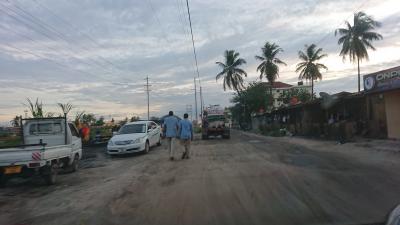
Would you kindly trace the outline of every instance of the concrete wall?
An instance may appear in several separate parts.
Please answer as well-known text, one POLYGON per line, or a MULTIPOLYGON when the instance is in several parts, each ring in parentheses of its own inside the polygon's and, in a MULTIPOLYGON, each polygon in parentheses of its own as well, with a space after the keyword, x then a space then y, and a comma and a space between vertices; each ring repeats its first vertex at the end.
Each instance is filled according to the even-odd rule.
POLYGON ((397 91, 385 93, 385 98, 386 118, 387 122, 388 138, 391 138, 400 139, 400 90, 398 91, 397 91))

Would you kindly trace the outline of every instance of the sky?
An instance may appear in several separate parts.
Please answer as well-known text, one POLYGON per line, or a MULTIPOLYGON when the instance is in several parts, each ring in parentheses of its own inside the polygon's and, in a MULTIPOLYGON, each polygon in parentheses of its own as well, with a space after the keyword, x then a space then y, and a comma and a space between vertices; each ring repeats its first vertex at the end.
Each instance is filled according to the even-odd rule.
MULTIPOLYGON (((172 109, 178 116, 186 112, 187 105, 192 105, 194 115, 194 79, 196 72, 185 0, 79 0, 64 1, 42 0, 2 0, 0 6, 0 122, 6 124, 16 115, 24 115, 26 98, 42 100, 46 112, 60 112, 55 104, 70 102, 74 107, 71 116, 80 110, 110 119, 120 119, 137 115, 145 118, 147 114, 147 104, 144 79, 149 76, 150 88, 150 116, 162 116, 172 109)), ((215 76, 221 71, 214 62, 223 60, 223 52, 228 49, 236 50, 248 63, 242 67, 248 74, 245 83, 257 80, 259 76, 256 70, 258 63, 254 56, 259 54, 265 41, 274 42, 284 49, 279 58, 288 64, 280 68, 279 81, 296 84, 299 76, 294 72, 298 59, 298 51, 304 49, 304 45, 315 43, 329 56, 321 61, 330 69, 323 72, 323 79, 315 84, 316 93, 323 92, 357 91, 357 66, 339 56, 340 47, 334 34, 336 28, 343 27, 345 19, 351 21, 354 11, 364 11, 383 24, 376 31, 383 35, 383 40, 374 42, 377 51, 369 51, 369 61, 362 61, 360 73, 365 74, 400 65, 400 1, 396 0, 243 0, 222 1, 214 0, 189 0, 194 38, 197 54, 199 72, 205 105, 214 104, 229 106, 233 91, 223 91, 221 81, 216 81, 215 76)))

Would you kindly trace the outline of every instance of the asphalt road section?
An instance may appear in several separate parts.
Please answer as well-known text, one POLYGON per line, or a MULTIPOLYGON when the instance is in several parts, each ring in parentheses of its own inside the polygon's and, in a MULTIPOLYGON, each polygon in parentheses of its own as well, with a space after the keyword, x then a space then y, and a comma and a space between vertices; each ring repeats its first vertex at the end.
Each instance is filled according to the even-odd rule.
POLYGON ((192 144, 192 159, 169 161, 166 146, 156 147, 147 155, 139 154, 112 158, 106 155, 104 146, 85 149, 85 157, 80 164, 81 168, 77 173, 60 175, 58 184, 46 187, 40 179, 16 180, 9 183, 6 188, 0 189, 0 225, 96 224, 100 225, 117 224, 213 224, 217 225, 230 224, 291 224, 371 224, 384 221, 388 213, 400 200, 399 153, 377 152, 355 144, 336 145, 332 142, 314 141, 295 138, 290 141, 286 138, 268 138, 234 131, 230 140, 214 139, 203 141, 198 139, 192 144))

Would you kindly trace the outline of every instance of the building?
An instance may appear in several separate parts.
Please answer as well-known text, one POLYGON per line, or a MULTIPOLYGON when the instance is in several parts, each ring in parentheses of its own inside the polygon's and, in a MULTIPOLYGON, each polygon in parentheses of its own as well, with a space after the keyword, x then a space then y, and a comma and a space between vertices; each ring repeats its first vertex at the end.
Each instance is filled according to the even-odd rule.
POLYGON ((318 98, 308 102, 291 105, 274 109, 261 115, 254 116, 252 120, 252 125, 254 129, 260 129, 269 130, 285 128, 292 133, 298 135, 321 137, 336 140, 350 140, 356 137, 385 138, 396 139, 400 139, 400 66, 370 74, 363 76, 364 84, 364 91, 357 93, 341 92, 331 95, 326 94, 318 98))
POLYGON ((400 66, 380 71, 363 76, 364 88, 364 92, 367 96, 367 115, 371 129, 378 127, 386 134, 388 138, 400 139, 400 66))
MULTIPOLYGON (((303 82, 298 82, 298 84, 297 86, 288 84, 283 82, 282 82, 277 81, 273 83, 272 88, 273 104, 273 108, 278 108, 284 105, 283 101, 280 99, 281 95, 287 91, 295 89, 302 89, 307 91, 310 93, 312 92, 311 87, 311 85, 303 85, 303 82)), ((268 90, 270 89, 270 84, 267 82, 263 82, 263 83, 268 90)))

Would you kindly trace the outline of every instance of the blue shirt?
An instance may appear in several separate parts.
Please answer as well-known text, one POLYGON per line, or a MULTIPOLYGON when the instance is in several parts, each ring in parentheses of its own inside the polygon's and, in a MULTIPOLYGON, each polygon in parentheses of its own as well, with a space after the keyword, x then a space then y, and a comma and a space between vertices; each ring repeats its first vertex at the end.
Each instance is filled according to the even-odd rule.
POLYGON ((193 128, 192 124, 188 119, 184 119, 184 120, 179 121, 179 129, 180 139, 184 139, 187 140, 192 138, 193 132, 193 128))
POLYGON ((163 125, 166 129, 166 137, 175 137, 177 136, 178 120, 176 117, 172 116, 169 116, 164 119, 164 123, 163 125))

